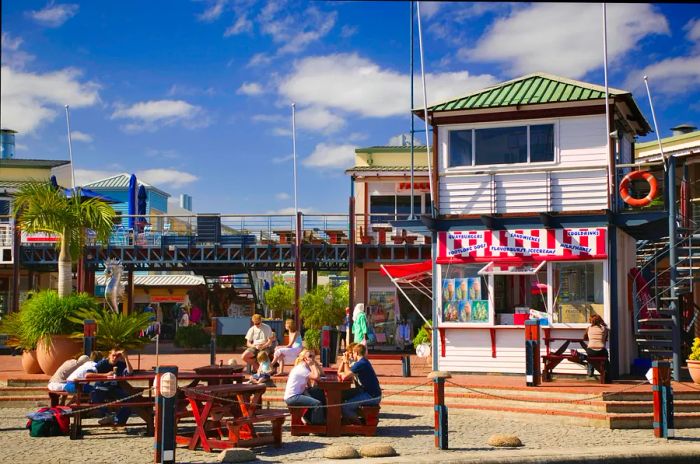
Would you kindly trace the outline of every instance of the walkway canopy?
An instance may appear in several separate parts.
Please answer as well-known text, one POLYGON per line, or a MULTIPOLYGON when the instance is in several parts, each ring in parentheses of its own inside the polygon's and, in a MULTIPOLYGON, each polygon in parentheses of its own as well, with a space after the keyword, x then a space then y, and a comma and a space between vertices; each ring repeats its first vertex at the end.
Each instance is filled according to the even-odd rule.
POLYGON ((427 260, 419 263, 388 265, 383 264, 380 266, 382 274, 388 276, 393 283, 427 325, 431 325, 417 308, 415 304, 405 292, 403 287, 409 287, 418 291, 433 301, 432 280, 432 274, 433 264, 431 260, 427 260))

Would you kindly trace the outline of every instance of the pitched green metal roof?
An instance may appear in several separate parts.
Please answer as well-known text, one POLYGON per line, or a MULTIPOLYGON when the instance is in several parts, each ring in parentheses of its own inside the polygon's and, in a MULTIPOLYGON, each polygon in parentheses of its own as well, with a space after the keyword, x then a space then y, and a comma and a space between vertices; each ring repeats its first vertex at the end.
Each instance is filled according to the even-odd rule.
MULTIPOLYGON (((460 97, 427 108, 431 112, 493 108, 522 105, 570 102, 603 99, 605 98, 605 87, 543 73, 535 73, 524 76, 460 97)), ((611 96, 618 95, 632 95, 627 91, 613 88, 609 88, 611 96)))
MULTIPOLYGON (((107 189, 124 190, 128 190, 131 175, 127 173, 124 173, 92 182, 84 185, 84 187, 93 190, 107 189)), ((170 194, 147 183, 140 180, 137 180, 139 184, 143 184, 146 189, 156 191, 170 198, 170 194)))
POLYGON ((50 168, 62 166, 71 163, 67 160, 53 160, 31 159, 12 158, 14 159, 4 159, 0 160, 0 167, 35 168, 50 168))
MULTIPOLYGON (((661 138, 662 145, 676 142, 680 141, 689 140, 696 138, 700 136, 700 131, 695 131, 689 133, 666 137, 667 138, 661 138)), ((653 148, 658 147, 658 141, 655 139, 646 142, 636 143, 635 148, 636 151, 640 151, 649 148, 653 148)))
MULTIPOLYGON (((363 148, 358 148, 354 151, 357 153, 364 153, 368 154, 381 153, 410 153, 410 146, 373 146, 369 147, 363 148)), ((414 152, 419 151, 426 151, 426 146, 414 146, 414 152)))

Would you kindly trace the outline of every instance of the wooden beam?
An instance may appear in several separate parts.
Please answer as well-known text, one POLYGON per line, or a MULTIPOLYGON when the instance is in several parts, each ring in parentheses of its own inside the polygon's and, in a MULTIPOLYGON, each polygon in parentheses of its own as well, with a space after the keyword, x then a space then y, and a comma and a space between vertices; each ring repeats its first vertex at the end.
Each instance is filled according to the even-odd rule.
POLYGON ((566 117, 577 116, 605 114, 605 105, 593 105, 595 106, 572 107, 552 109, 527 110, 477 114, 452 116, 446 115, 441 117, 439 113, 433 114, 433 123, 439 125, 469 123, 476 123, 536 119, 566 117))

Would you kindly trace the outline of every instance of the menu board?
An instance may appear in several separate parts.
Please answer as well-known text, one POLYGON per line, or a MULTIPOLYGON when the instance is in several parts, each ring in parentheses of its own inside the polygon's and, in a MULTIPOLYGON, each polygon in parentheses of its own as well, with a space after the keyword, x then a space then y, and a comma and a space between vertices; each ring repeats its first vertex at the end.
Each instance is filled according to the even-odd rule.
POLYGON ((398 320, 398 306, 396 290, 377 290, 369 289, 369 301, 367 309, 368 322, 374 331, 377 344, 389 343, 393 343, 395 331, 398 320))
POLYGON ((489 304, 488 300, 482 298, 482 283, 480 277, 463 277, 465 278, 445 279, 443 281, 442 296, 443 322, 488 322, 489 308, 489 304))

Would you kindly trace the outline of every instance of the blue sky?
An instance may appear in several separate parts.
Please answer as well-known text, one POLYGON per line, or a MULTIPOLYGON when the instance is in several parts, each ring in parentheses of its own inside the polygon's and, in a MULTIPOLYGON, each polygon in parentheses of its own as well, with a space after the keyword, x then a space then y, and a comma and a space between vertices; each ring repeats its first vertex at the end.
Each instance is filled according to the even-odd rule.
MULTIPOLYGON (((354 147, 386 144, 409 129, 409 2, 314 2, 271 0, 88 1, 75 3, 16 0, 2 2, 2 126, 19 130, 17 157, 67 159, 63 105, 70 104, 76 174, 84 182, 120 172, 136 172, 141 178, 173 194, 189 193, 198 212, 251 213, 292 211, 291 101, 297 105, 297 152, 299 163, 299 207, 311 213, 345 212, 351 183, 343 171, 352 164, 354 147)), ((505 3, 435 3, 422 3, 429 102, 436 102, 536 70, 603 84, 601 4, 505 3)), ((651 123, 642 76, 648 73, 662 136, 668 136, 673 125, 689 122, 700 126, 700 4, 613 4, 608 6, 610 86, 631 90, 651 123)), ((419 87, 415 104, 421 104, 419 87)))

